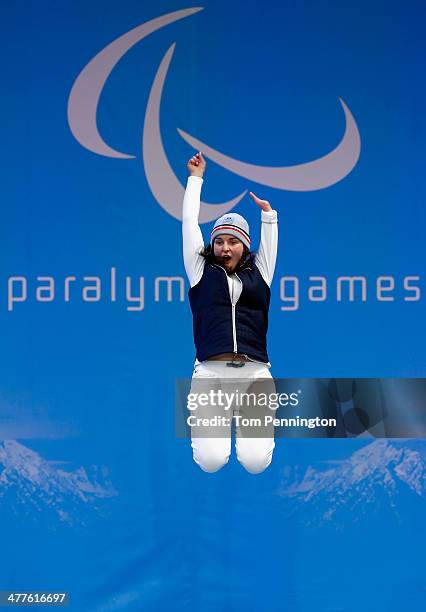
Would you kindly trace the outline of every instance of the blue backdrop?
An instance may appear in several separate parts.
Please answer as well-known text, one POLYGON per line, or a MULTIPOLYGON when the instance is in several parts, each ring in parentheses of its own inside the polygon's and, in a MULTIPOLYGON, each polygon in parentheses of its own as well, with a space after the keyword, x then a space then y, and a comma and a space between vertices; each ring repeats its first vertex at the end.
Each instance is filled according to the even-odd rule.
MULTIPOLYGON (((425 446, 423 441, 321 440, 278 440, 272 465, 263 475, 251 476, 234 460, 217 474, 205 474, 193 463, 189 441, 174 437, 174 387, 177 377, 191 376, 194 357, 192 327, 182 255, 180 212, 188 159, 201 141, 208 163, 201 198, 210 205, 228 202, 249 189, 269 200, 279 214, 279 251, 272 292, 268 346, 274 377, 419 377, 426 376, 424 308, 425 217, 424 4, 419 1, 299 2, 207 1, 198 7, 164 0, 142 3, 133 0, 11 2, 2 7, 3 89, 0 104, 3 120, 0 324, 1 342, 0 496, 4 553, 0 589, 68 591, 75 610, 264 610, 421 610, 426 592, 424 576, 425 446), (347 277, 358 277, 351 299, 347 277), (165 277, 173 279, 169 296, 165 277)), ((260 214, 246 194, 233 209, 248 218, 255 245, 259 238, 260 214)), ((206 205, 202 230, 207 239, 214 215, 206 205)))

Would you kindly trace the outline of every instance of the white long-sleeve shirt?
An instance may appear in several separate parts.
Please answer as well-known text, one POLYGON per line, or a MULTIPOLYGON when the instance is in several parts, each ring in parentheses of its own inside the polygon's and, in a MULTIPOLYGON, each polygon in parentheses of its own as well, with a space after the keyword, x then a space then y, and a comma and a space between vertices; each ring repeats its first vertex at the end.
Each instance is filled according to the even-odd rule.
MULTIPOLYGON (((204 248, 204 241, 198 221, 200 206, 200 198, 203 178, 195 176, 189 176, 183 202, 182 231, 184 264, 190 285, 193 288, 201 279, 204 271, 205 259, 200 253, 204 248)), ((255 258, 255 263, 267 285, 271 286, 276 263, 278 240, 278 231, 277 214, 276 210, 266 211, 261 210, 261 236, 259 248, 255 258)), ((231 303, 235 305, 240 297, 243 285, 235 273, 227 275, 231 303)), ((195 364, 200 363, 196 359, 195 364)))

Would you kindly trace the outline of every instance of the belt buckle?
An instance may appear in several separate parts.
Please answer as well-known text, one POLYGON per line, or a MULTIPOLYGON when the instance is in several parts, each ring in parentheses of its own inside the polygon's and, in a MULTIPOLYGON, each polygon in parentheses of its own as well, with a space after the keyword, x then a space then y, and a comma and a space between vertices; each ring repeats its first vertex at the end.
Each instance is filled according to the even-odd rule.
POLYGON ((227 367, 233 367, 237 368, 244 367, 245 365, 245 360, 239 357, 235 357, 231 362, 228 362, 226 363, 227 367))

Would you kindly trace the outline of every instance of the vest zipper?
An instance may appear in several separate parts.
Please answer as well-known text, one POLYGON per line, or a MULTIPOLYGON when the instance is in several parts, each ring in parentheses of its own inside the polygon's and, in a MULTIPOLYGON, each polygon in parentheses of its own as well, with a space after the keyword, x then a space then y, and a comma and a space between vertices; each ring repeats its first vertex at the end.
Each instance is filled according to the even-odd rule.
MULTIPOLYGON (((232 304, 233 327, 234 341, 234 353, 238 353, 237 341, 236 324, 236 313, 235 315, 236 304, 232 304)), ((238 279, 242 286, 243 286, 242 282, 238 275, 235 272, 235 275, 238 279)))
MULTIPOLYGON (((236 320, 235 309, 236 305, 232 303, 232 299, 230 298, 231 303, 232 319, 232 325, 233 341, 234 353, 238 353, 237 337, 236 330, 236 320)), ((211 264, 214 266, 221 268, 224 272, 226 276, 227 277, 229 276, 228 275, 225 269, 217 264, 211 264)), ((238 279, 242 286, 242 282, 238 275, 235 272, 235 275, 238 279)), ((228 294, 229 292, 229 287, 228 289, 228 294)))
POLYGON ((233 333, 234 349, 234 353, 238 353, 237 345, 236 332, 235 312, 235 306, 236 305, 232 304, 232 319, 233 333))

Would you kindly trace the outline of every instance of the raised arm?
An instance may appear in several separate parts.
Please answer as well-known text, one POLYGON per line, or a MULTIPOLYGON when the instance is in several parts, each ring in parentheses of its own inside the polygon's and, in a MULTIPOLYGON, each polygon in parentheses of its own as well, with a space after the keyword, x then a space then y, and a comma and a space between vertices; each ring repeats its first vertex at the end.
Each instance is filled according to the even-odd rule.
POLYGON ((253 192, 249 193, 255 203, 261 208, 261 236, 259 248, 255 259, 255 263, 267 285, 271 287, 276 263, 278 243, 278 232, 277 211, 273 210, 268 201, 259 199, 253 192))
POLYGON ((182 227, 183 249, 184 264, 191 288, 200 281, 203 273, 205 261, 200 253, 204 247, 204 240, 198 222, 201 191, 206 163, 201 152, 189 159, 187 166, 190 174, 188 178, 183 201, 182 227))

